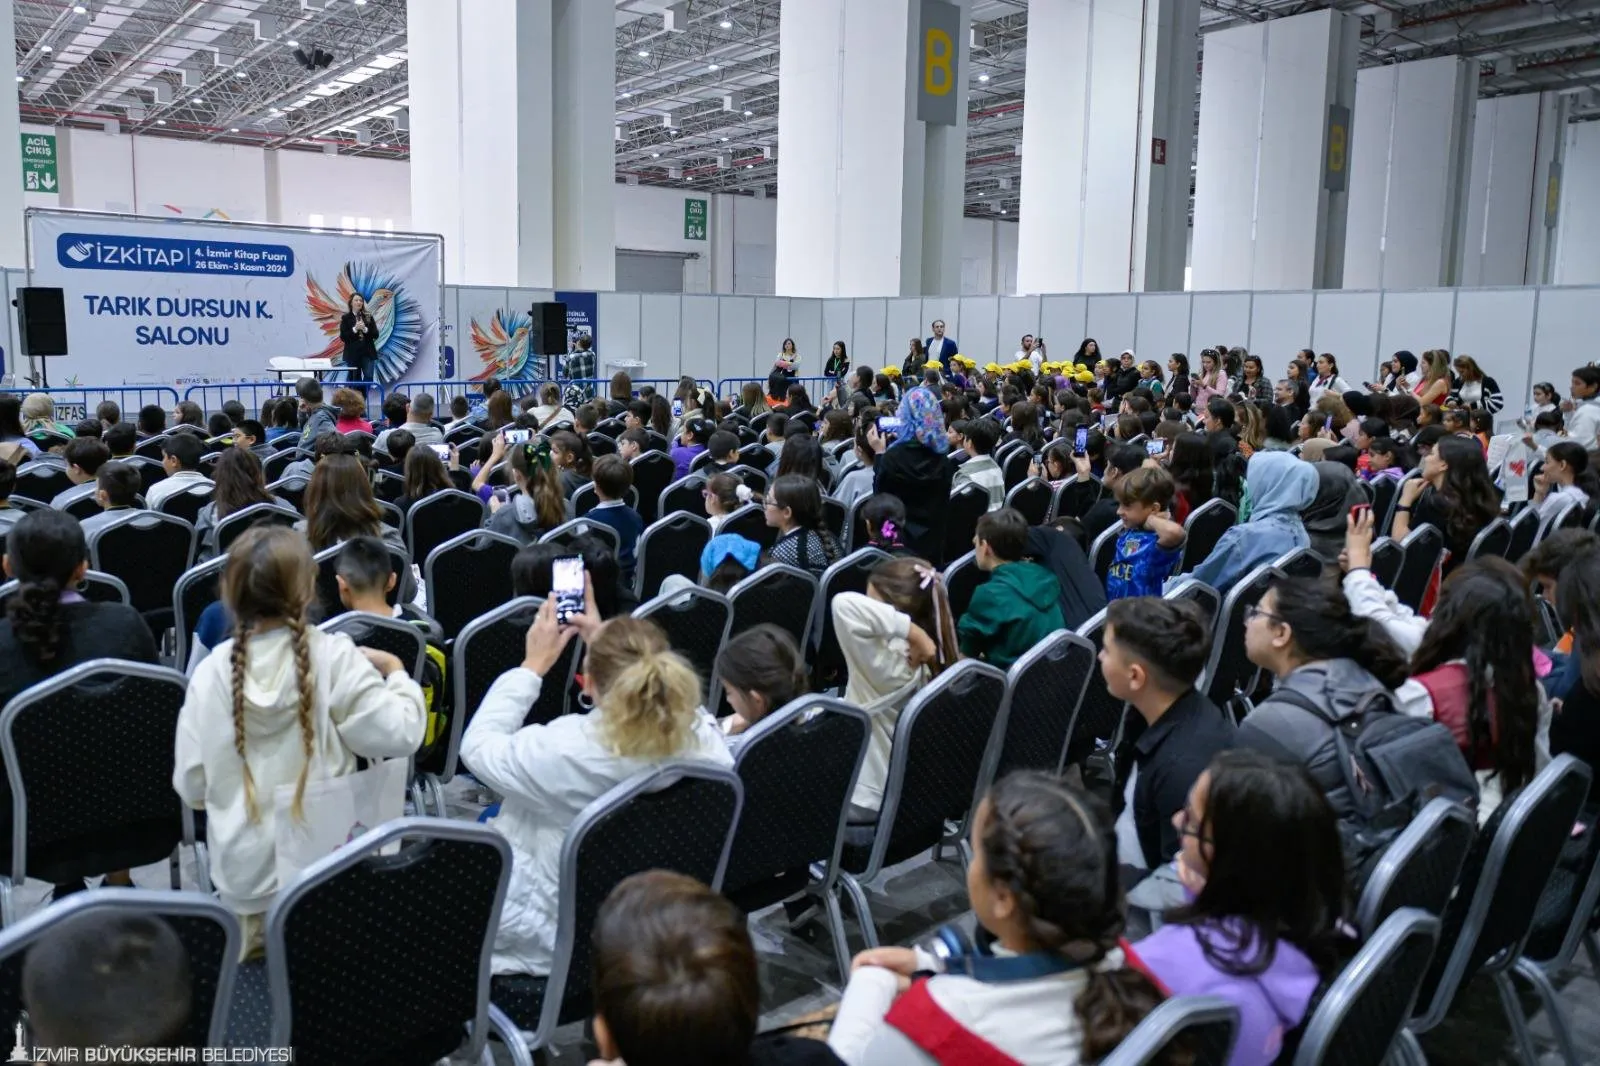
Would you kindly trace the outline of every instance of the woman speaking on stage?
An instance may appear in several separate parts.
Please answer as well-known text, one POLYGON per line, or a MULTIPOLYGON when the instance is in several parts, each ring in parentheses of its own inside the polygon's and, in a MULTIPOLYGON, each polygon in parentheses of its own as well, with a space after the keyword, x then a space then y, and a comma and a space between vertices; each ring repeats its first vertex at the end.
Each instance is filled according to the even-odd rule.
POLYGON ((350 368, 352 380, 372 381, 377 359, 376 342, 378 331, 374 317, 366 308, 364 297, 359 293, 354 293, 350 297, 347 312, 342 315, 340 321, 340 336, 344 350, 344 363, 350 368))

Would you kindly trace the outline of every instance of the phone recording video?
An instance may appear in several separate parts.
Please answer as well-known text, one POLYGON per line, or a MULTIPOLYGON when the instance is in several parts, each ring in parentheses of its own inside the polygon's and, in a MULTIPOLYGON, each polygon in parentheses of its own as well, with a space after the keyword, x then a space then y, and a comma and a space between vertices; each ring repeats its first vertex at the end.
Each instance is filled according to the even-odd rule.
POLYGON ((526 444, 531 438, 532 434, 532 430, 526 429, 507 429, 503 431, 503 437, 508 445, 515 445, 526 444))
POLYGON ((904 426, 903 420, 896 416, 881 415, 877 418, 876 422, 878 433, 886 439, 897 437, 902 433, 904 426))
POLYGON ((445 444, 431 444, 427 446, 432 452, 438 456, 441 461, 448 463, 450 460, 450 446, 445 444))
POLYGON ((584 573, 583 562, 581 556, 564 556, 555 559, 552 565, 552 593, 556 599, 556 612, 558 623, 567 624, 574 615, 583 613, 585 606, 584 573))
POLYGON ((675 398, 671 403, 672 414, 674 418, 681 418, 684 410, 683 400, 675 398))
POLYGON ((1075 455, 1081 456, 1086 454, 1089 436, 1089 429, 1085 426, 1078 426, 1075 432, 1073 449, 1075 455))
POLYGON ((1159 457, 1164 454, 1166 446, 1166 440, 1162 438, 1157 438, 1146 441, 1146 448, 1147 456, 1152 457, 1159 457))

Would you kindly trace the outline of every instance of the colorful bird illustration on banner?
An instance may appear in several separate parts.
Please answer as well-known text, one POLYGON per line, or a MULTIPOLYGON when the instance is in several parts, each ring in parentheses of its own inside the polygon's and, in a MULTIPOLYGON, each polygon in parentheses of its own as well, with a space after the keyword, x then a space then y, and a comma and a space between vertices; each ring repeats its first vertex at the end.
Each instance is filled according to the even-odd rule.
POLYGON ((378 327, 376 346, 378 357, 374 372, 377 382, 387 384, 398 380, 412 364, 417 356, 421 340, 422 318, 420 307, 393 277, 382 274, 375 265, 348 261, 336 279, 334 296, 324 290, 309 271, 307 275, 307 309, 330 340, 329 345, 312 357, 341 358, 344 346, 339 338, 339 324, 353 294, 361 293, 378 327))
POLYGON ((528 314, 500 309, 496 310, 486 330, 475 318, 471 325, 471 342, 484 366, 482 372, 472 376, 472 380, 481 381, 491 377, 503 380, 526 378, 529 374, 531 319, 528 314))

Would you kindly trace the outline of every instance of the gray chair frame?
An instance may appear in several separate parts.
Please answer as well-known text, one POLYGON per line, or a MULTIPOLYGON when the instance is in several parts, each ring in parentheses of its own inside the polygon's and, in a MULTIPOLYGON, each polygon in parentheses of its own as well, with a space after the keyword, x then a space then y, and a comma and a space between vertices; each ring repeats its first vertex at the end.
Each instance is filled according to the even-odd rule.
POLYGON ((538 1027, 528 1041, 528 1048, 537 1049, 547 1044, 557 1027, 575 939, 577 863, 578 852, 588 831, 595 825, 639 795, 662 790, 689 778, 724 784, 734 789, 735 803, 715 875, 708 887, 720 892, 744 800, 743 783, 732 770, 681 762, 668 762, 634 776, 620 783, 585 807, 568 829, 563 843, 559 866, 557 931, 552 964, 538 1027))
POLYGON ((1591 926, 1600 898, 1600 855, 1598 855, 1587 877, 1561 944, 1555 956, 1549 959, 1536 959, 1520 953, 1513 964, 1512 971, 1534 986, 1551 1018, 1551 1027, 1568 1066, 1578 1066, 1579 1059, 1573 1046, 1566 1011, 1552 984, 1553 979, 1570 964, 1581 942, 1592 968, 1600 963, 1600 945, 1591 926))
POLYGON ((1029 525, 1041 525, 1049 521, 1051 509, 1055 500, 1055 493, 1047 480, 1041 477, 1026 476, 1019 482, 1006 490, 1003 505, 1022 511, 1017 502, 1026 489, 1032 494, 1037 494, 1036 486, 1044 486, 1044 506, 1042 520, 1035 522, 1029 515, 1029 525))
POLYGON ((819 620, 817 608, 822 586, 818 577, 810 572, 786 564, 770 563, 760 567, 731 587, 727 594, 736 616, 740 597, 766 584, 779 574, 789 579, 798 578, 804 579, 811 587, 811 596, 806 605, 805 618, 797 645, 803 654, 814 638, 819 620))
MULTIPOLYGON (((83 580, 83 585, 104 585, 116 593, 121 603, 130 604, 130 595, 125 583, 115 575, 92 569, 86 571, 83 580)), ((4 604, 20 587, 20 582, 13 578, 0 585, 0 605, 4 604)))
MULTIPOLYGON (((706 543, 714 535, 708 520, 688 512, 664 513, 654 522, 644 528, 639 537, 635 549, 635 571, 633 590, 636 596, 643 596, 646 582, 645 551, 647 544, 657 538, 671 535, 676 529, 686 524, 691 528, 697 526, 704 528, 706 543)), ((698 575, 683 575, 694 581, 698 575)))
POLYGON ((1488 554, 1503 558, 1509 551, 1511 532, 1510 523, 1504 518, 1496 518, 1480 530, 1469 547, 1465 561, 1470 561, 1488 554), (1499 535, 1503 531, 1505 539, 1505 548, 1497 552, 1490 552, 1487 546, 1491 539, 1499 535))
POLYGON ((1142 1066, 1161 1061, 1165 1050, 1189 1028, 1228 1022, 1231 1034, 1221 1059, 1210 1061, 1196 1058, 1193 1066, 1223 1066, 1229 1060, 1239 1030, 1239 1012, 1235 1006, 1222 998, 1213 996, 1181 996, 1168 999, 1159 1004, 1123 1039, 1121 1043, 1100 1061, 1099 1066, 1142 1066))
POLYGON ((194 628, 199 618, 187 619, 184 607, 184 594, 190 585, 210 578, 212 574, 216 575, 220 592, 221 573, 227 562, 227 554, 221 554, 189 568, 175 583, 173 597, 175 642, 175 667, 181 671, 186 669, 194 628))
MULTIPOLYGON (((862 741, 848 787, 843 798, 832 848, 826 861, 820 864, 812 860, 812 873, 823 905, 841 979, 848 981, 851 960, 841 907, 836 890, 840 875, 839 860, 844 843, 851 801, 871 740, 872 722, 864 710, 841 699, 807 694, 799 697, 762 719, 748 730, 735 756, 735 774, 753 750, 765 743, 783 744, 781 733, 797 720, 817 714, 839 714, 859 719, 863 727, 862 741)), ((738 823, 732 836, 737 837, 738 823)))
POLYGON ((348 634, 349 630, 362 628, 387 630, 404 636, 409 640, 414 640, 417 649, 408 662, 403 659, 410 677, 420 682, 426 659, 427 638, 425 633, 417 626, 396 618, 351 611, 339 615, 320 624, 318 628, 330 634, 348 634))
MULTIPOLYGON (((943 568, 942 577, 946 587, 947 595, 957 575, 965 575, 970 569, 977 570, 976 548, 965 553, 949 563, 943 568)), ((970 599, 958 606, 952 597, 951 604, 952 611, 958 620, 970 605, 970 599)), ((980 587, 988 581, 988 575, 979 570, 982 575, 974 589, 980 587)))
POLYGON ((178 526, 188 532, 188 547, 184 570, 191 568, 195 561, 198 543, 196 528, 184 519, 162 512, 142 509, 129 511, 119 515, 115 520, 89 534, 87 542, 90 564, 95 570, 104 570, 99 564, 98 549, 100 541, 112 531, 133 523, 145 523, 153 519, 158 524, 178 526))
POLYGON ((1005 754, 1006 740, 1012 726, 1012 713, 1016 695, 1031 671, 1039 664, 1054 660, 1058 649, 1064 651, 1077 644, 1090 655, 1090 669, 1084 673, 1076 692, 1058 706, 1065 724, 1062 734, 1060 749, 1053 768, 1037 767, 1033 769, 1060 774, 1063 770, 1067 749, 1092 673, 1098 670, 1097 652, 1093 643, 1072 630, 1057 630, 1014 661, 1006 673, 1006 688, 1001 716, 1004 726, 991 750, 989 763, 983 774, 985 782, 992 781, 1003 774, 1022 767, 1000 767, 1005 754))
MULTIPOLYGON (((179 491, 168 495, 155 510, 160 513, 178 517, 192 524, 192 520, 173 513, 167 509, 169 504, 181 498, 199 497, 206 502, 212 502, 214 498, 215 487, 212 483, 196 483, 179 491)), ((204 504, 199 505, 203 508, 204 504)))
MULTIPOLYGON (((493 948, 514 859, 505 837, 486 826, 442 818, 404 817, 379 826, 301 872, 290 885, 281 887, 266 917, 265 934, 268 982, 272 1004, 271 1047, 292 1047, 292 1017, 285 926, 299 900, 314 889, 335 879, 341 873, 381 854, 384 847, 406 840, 453 840, 490 846, 502 855, 501 872, 480 953, 476 1016, 467 1028, 468 1062, 490 1062, 487 1039, 491 1030, 499 1036, 507 1048, 514 1066, 532 1066, 532 1058, 520 1039, 517 1026, 489 1001, 493 948)), ((419 986, 418 995, 427 995, 426 988, 419 986)))
POLYGON ((198 891, 167 891, 133 888, 97 888, 78 893, 41 909, 0 932, 0 959, 6 959, 28 950, 66 923, 84 914, 109 912, 113 914, 160 918, 180 916, 210 919, 223 929, 224 947, 211 1014, 207 1028, 207 1046, 222 1047, 226 1044, 227 1024, 238 967, 241 933, 237 917, 215 897, 198 891))
POLYGON ((703 497, 698 494, 703 490, 708 479, 704 473, 694 470, 689 474, 670 483, 657 497, 657 521, 672 514, 679 513, 688 513, 703 518, 707 518, 703 497), (667 505, 668 494, 692 489, 699 506, 699 511, 670 510, 667 505))
POLYGON ((1565 522, 1569 514, 1578 504, 1569 502, 1552 514, 1540 516, 1533 544, 1536 546, 1541 543, 1554 531, 1561 528, 1565 528, 1565 522))
MULTIPOLYGON (((436 491, 417 501, 406 511, 403 537, 408 553, 414 553, 416 516, 423 508, 431 506, 438 507, 438 501, 459 499, 472 502, 479 508, 479 521, 475 529, 481 529, 489 516, 488 508, 480 498, 474 495, 452 488, 436 491)), ((454 539, 459 533, 450 537, 446 537, 423 554, 425 558, 433 549, 454 539)), ((475 531, 470 529, 461 532, 470 532, 475 531)))
POLYGON ((871 494, 865 494, 858 497, 849 504, 847 508, 844 537, 841 546, 846 555, 868 545, 854 543, 858 525, 865 529, 864 519, 859 516, 871 494))
MULTIPOLYGON (((187 693, 188 679, 179 671, 166 667, 111 658, 99 658, 84 662, 22 691, 0 709, 0 754, 3 758, 12 800, 12 845, 10 878, 0 877, 0 925, 10 927, 16 919, 13 890, 22 887, 27 879, 27 823, 28 803, 13 733, 16 719, 38 701, 70 688, 97 674, 109 674, 170 682, 181 692, 187 693)), ((187 845, 195 855, 196 876, 202 891, 209 894, 212 890, 205 846, 197 843, 194 811, 174 795, 175 805, 181 810, 182 845, 187 845)), ((171 876, 173 890, 181 888, 177 852, 172 857, 171 876)))
POLYGON ((1439 936, 1440 922, 1437 916, 1416 908, 1402 908, 1390 915, 1371 935, 1360 950, 1332 982, 1314 1011, 1305 1022, 1301 1041, 1292 1060, 1292 1066, 1323 1066, 1348 1024, 1367 1021, 1351 1014, 1368 986, 1388 969, 1410 941, 1420 937, 1430 944, 1428 955, 1419 969, 1405 1002, 1395 1014, 1395 1022, 1386 1045, 1392 1047, 1413 1007, 1439 936))
POLYGON ((1473 814, 1464 806, 1439 796, 1430 801, 1391 843, 1371 872, 1355 907, 1354 924, 1363 937, 1372 935, 1392 913, 1402 908, 1412 908, 1436 916, 1443 914, 1478 829, 1473 814), (1411 864, 1443 848, 1454 848, 1453 859, 1447 851, 1444 856, 1450 871, 1448 878, 1442 879, 1442 899, 1394 898, 1394 894, 1410 895, 1413 890, 1402 880, 1411 864))
POLYGON ((1395 585, 1407 587, 1393 589, 1399 601, 1414 610, 1419 610, 1426 595, 1427 586, 1431 583, 1433 573, 1439 566, 1443 555, 1448 549, 1444 532, 1430 523, 1425 523, 1410 531, 1401 543, 1402 559, 1400 569, 1396 576, 1395 585), (1425 560, 1427 576, 1422 579, 1415 602, 1410 602, 1406 594, 1412 591, 1410 584, 1421 572, 1425 560), (1437 549, 1431 552, 1431 558, 1414 562, 1413 557, 1427 551, 1426 543, 1437 539, 1437 549))
MULTIPOLYGON (((896 721, 888 773, 871 850, 866 868, 857 875, 840 868, 838 882, 841 890, 850 897, 867 949, 879 946, 876 924, 863 886, 875 880, 883 871, 903 790, 910 745, 907 741, 926 707, 968 673, 985 673, 1004 684, 1007 677, 994 667, 976 660, 965 659, 948 668, 913 696, 896 721)), ((989 786, 989 777, 998 758, 996 747, 1005 730, 1009 701, 1002 696, 986 745, 963 824, 967 823, 989 786)), ((957 848, 965 865, 968 860, 965 848, 957 848)))
POLYGON ((1103 587, 1107 579, 1110 567, 1114 561, 1116 540, 1123 529, 1121 522, 1115 522, 1095 538, 1088 554, 1090 564, 1103 587))
POLYGON ((215 539, 218 556, 225 556, 232 542, 247 529, 256 524, 256 520, 269 513, 281 515, 282 519, 271 523, 288 527, 299 521, 301 517, 287 501, 277 498, 275 502, 263 502, 240 509, 217 521, 215 528, 215 539))
MULTIPOLYGON (((513 537, 484 528, 459 534, 435 547, 422 564, 423 579, 427 603, 430 607, 430 614, 435 613, 434 605, 441 603, 446 596, 445 590, 438 587, 434 577, 434 560, 444 552, 468 544, 480 545, 490 542, 497 542, 511 548, 514 552, 521 549, 523 545, 513 537)), ((503 575, 493 575, 494 579, 503 581, 509 590, 509 572, 503 575)))
POLYGON ((1229 528, 1237 522, 1237 510, 1223 499, 1213 498, 1192 511, 1187 517, 1183 525, 1186 539, 1182 548, 1179 564, 1174 572, 1181 575, 1193 570, 1215 547, 1220 540, 1222 534, 1205 546, 1204 554, 1197 553, 1189 536, 1198 520, 1209 521, 1212 515, 1224 512, 1230 516, 1229 528))
POLYGON ((548 543, 558 541, 569 535, 574 536, 593 534, 605 539, 614 553, 620 551, 620 542, 617 532, 611 527, 587 517, 569 519, 538 537, 538 543, 548 543))

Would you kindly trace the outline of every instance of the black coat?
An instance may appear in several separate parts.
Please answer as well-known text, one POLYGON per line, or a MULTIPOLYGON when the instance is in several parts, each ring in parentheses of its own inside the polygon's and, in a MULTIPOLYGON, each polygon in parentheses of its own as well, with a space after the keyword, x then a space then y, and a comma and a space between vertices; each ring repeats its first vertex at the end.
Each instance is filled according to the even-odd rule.
POLYGON ((344 347, 344 360, 356 373, 360 380, 371 380, 377 360, 376 341, 378 333, 375 321, 369 312, 364 311, 359 314, 347 312, 340 317, 340 338, 344 347), (365 324, 365 333, 358 333, 355 328, 358 317, 365 324))
POLYGON ((874 491, 891 494, 901 499, 906 511, 906 544, 927 559, 936 560, 942 555, 946 511, 955 469, 945 456, 917 442, 908 440, 894 444, 881 455, 874 466, 874 491))

